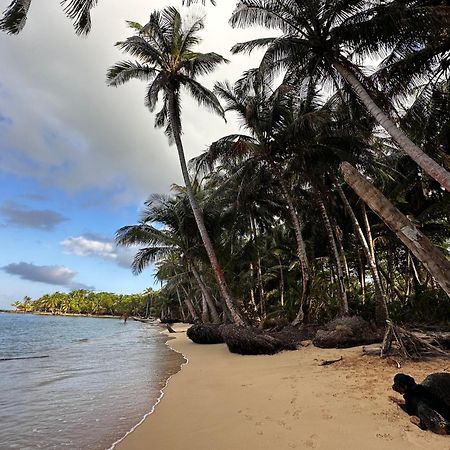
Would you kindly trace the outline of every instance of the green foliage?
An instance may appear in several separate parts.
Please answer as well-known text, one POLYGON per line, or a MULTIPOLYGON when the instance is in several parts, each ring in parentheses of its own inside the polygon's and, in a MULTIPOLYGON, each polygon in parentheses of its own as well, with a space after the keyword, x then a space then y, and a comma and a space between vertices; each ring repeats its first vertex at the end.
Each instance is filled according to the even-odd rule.
MULTIPOLYGON (((56 314, 82 314, 104 316, 102 315, 121 316, 126 315, 143 317, 147 315, 148 308, 147 303, 153 300, 154 303, 160 293, 149 290, 142 294, 123 295, 104 292, 94 292, 83 290, 77 290, 69 293, 56 292, 51 294, 46 294, 39 298, 33 300, 29 297, 25 297, 22 301, 16 301, 13 305, 18 311, 27 312, 36 312, 56 314)), ((153 312, 159 312, 156 307, 153 312)))

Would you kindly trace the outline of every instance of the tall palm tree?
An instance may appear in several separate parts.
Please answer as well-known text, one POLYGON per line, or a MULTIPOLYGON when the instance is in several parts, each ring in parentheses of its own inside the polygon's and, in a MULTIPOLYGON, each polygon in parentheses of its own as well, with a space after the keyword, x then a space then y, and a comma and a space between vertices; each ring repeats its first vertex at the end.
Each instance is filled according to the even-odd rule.
MULTIPOLYGON (((374 34, 372 41, 362 43, 360 38, 361 32, 352 35, 346 25, 349 18, 367 8, 367 3, 348 0, 305 0, 301 2, 296 0, 240 0, 230 20, 232 26, 260 25, 279 30, 283 33, 279 37, 257 39, 235 45, 232 50, 235 53, 250 52, 257 48, 267 48, 259 68, 266 72, 275 74, 284 69, 290 77, 307 78, 338 86, 343 79, 349 85, 368 111, 404 151, 430 176, 437 180, 450 193, 450 173, 420 149, 379 105, 384 102, 377 93, 373 85, 348 55, 355 51, 358 55, 370 53, 374 48, 378 50, 384 45, 389 47, 389 42, 384 42, 382 33, 378 36, 374 34)), ((362 29, 367 25, 365 21, 353 24, 354 29, 362 29)))
POLYGON ((283 85, 274 91, 262 80, 257 80, 257 73, 250 71, 232 87, 229 83, 217 83, 215 87, 215 93, 226 102, 225 111, 233 111, 238 115, 243 127, 250 132, 251 136, 234 134, 222 138, 210 146, 209 150, 194 161, 198 168, 202 165, 215 163, 228 158, 240 159, 259 160, 268 165, 276 179, 288 208, 297 243, 297 254, 300 263, 302 276, 302 294, 300 304, 301 316, 297 322, 301 322, 306 314, 311 279, 310 268, 304 240, 302 234, 303 225, 301 216, 295 208, 288 181, 278 154, 285 151, 284 143, 280 142, 286 123, 286 116, 292 113, 290 109, 292 103, 286 91, 291 91, 288 86, 283 85), (252 82, 249 78, 255 78, 256 77, 252 82))
POLYGON ((175 142, 177 149, 182 172, 189 199, 202 240, 209 258, 222 296, 235 323, 245 325, 227 285, 223 271, 220 265, 204 223, 203 215, 195 197, 188 171, 181 137, 182 131, 181 120, 180 93, 182 86, 196 99, 198 103, 223 116, 223 110, 215 95, 196 80, 197 76, 209 74, 218 65, 227 61, 223 57, 215 53, 199 53, 194 51, 194 46, 200 42, 198 33, 203 27, 203 18, 194 19, 191 24, 185 24, 178 10, 172 6, 160 11, 156 11, 151 14, 149 22, 144 26, 134 22, 129 25, 137 34, 116 45, 139 60, 135 62, 129 61, 120 62, 110 68, 107 75, 108 83, 113 86, 117 86, 135 78, 149 82, 145 102, 150 111, 154 110, 162 93, 162 109, 155 116, 155 127, 165 127, 165 132, 171 142, 175 142))
MULTIPOLYGON (((97 5, 98 0, 61 0, 60 2, 66 14, 74 23, 74 27, 77 34, 84 35, 88 33, 91 29, 91 18, 90 13, 91 9, 97 5)), ((9 34, 19 34, 25 26, 32 0, 13 0, 4 12, 4 16, 0 21, 0 30, 7 32, 9 34)), ((198 1, 196 0, 183 0, 183 4, 189 5, 198 1)), ((210 0, 214 6, 216 1, 210 0)), ((206 0, 202 0, 203 5, 206 0)))

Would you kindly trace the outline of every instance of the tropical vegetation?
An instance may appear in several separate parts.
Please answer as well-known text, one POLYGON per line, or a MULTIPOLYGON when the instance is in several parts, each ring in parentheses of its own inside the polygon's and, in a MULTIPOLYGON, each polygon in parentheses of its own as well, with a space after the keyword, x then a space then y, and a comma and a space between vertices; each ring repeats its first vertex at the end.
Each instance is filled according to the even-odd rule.
POLYGON ((61 292, 57 292, 50 294, 46 294, 34 300, 27 296, 21 301, 16 301, 13 305, 17 311, 22 312, 37 313, 60 314, 77 314, 103 316, 130 316, 147 317, 158 314, 164 316, 164 312, 171 314, 170 310, 164 310, 164 305, 161 306, 161 302, 159 292, 148 289, 142 294, 121 295, 105 292, 95 292, 84 290, 77 290, 67 293, 61 292))
MULTIPOLYGON (((163 290, 174 301, 181 299, 193 320, 257 323, 275 317, 297 324, 307 321, 324 321, 336 315, 358 314, 382 324, 389 316, 406 320, 436 320, 450 315, 449 209, 448 156, 449 92, 448 73, 441 63, 447 58, 444 27, 448 17, 432 17, 433 8, 417 13, 415 4, 376 8, 363 2, 240 0, 230 21, 233 26, 261 25, 277 30, 276 36, 237 44, 231 49, 234 53, 266 49, 260 65, 246 70, 240 80, 215 83, 214 93, 223 103, 224 110, 238 118, 241 129, 212 143, 207 151, 191 161, 189 173, 183 171, 186 188, 178 188, 171 196, 151 196, 138 224, 124 227, 116 233, 119 245, 140 245, 132 268, 137 274, 150 264, 156 264, 156 277, 165 283, 163 290), (215 276, 216 262, 209 257, 211 244, 225 278, 232 302, 221 291, 221 279, 215 276), (401 26, 387 23, 381 33, 380 26, 394 13, 405 19, 401 26), (363 64, 367 59, 384 56, 374 73, 363 64), (429 23, 426 33, 412 33, 420 21, 429 23), (444 45, 436 49, 437 36, 431 36, 430 29, 445 40, 444 45), (425 52, 419 63, 411 47, 425 52), (199 209, 203 220, 201 228, 195 227, 199 209), (365 29, 372 38, 366 40, 365 29)), ((109 79, 114 79, 115 71, 132 70, 130 78, 148 79, 146 62, 154 65, 155 52, 150 53, 148 44, 157 37, 152 19, 147 26, 133 26, 137 34, 119 46, 139 60, 110 68, 109 79)), ((164 27, 173 43, 163 46, 166 60, 180 62, 175 68, 176 78, 184 79, 185 64, 174 55, 176 30, 183 29, 180 16, 171 7, 158 14, 169 18, 164 27)), ((158 97, 151 81, 145 99, 152 109, 158 97)), ((156 126, 166 125, 159 117, 168 115, 166 103, 156 117, 156 126)), ((217 100, 208 92, 214 110, 219 111, 217 100)), ((190 37, 188 26, 181 34, 190 37)), ((173 128, 165 132, 173 138, 173 128)))
MULTIPOLYGON (((257 68, 245 68, 240 80, 217 82, 211 91, 197 81, 227 60, 215 53, 196 52, 204 19, 186 20, 174 6, 153 12, 147 25, 129 22, 133 35, 116 45, 136 60, 118 62, 107 71, 108 83, 115 87, 135 78, 147 82, 145 102, 152 113, 160 102, 161 108, 155 115, 155 126, 163 128, 171 143, 176 144, 185 186, 175 186, 170 195, 151 195, 137 224, 123 226, 117 233, 118 245, 140 245, 131 269, 137 274, 154 263, 156 278, 164 283, 158 297, 173 315, 195 321, 257 324, 274 318, 295 324, 327 321, 338 315, 358 315, 383 325, 387 318, 412 322, 450 320, 450 78, 450 7, 446 2, 413 0, 376 3, 347 0, 239 0, 229 23, 235 27, 262 26, 273 30, 275 35, 233 45, 232 53, 249 53, 259 48, 265 52, 257 68), (207 151, 187 163, 183 149, 180 100, 185 91, 213 112, 237 118, 240 128, 210 144, 207 151)), ((89 9, 97 2, 72 1, 89 9)), ((16 0, 9 8, 30 3, 16 0)), ((7 29, 8 12, 0 26, 7 29)))

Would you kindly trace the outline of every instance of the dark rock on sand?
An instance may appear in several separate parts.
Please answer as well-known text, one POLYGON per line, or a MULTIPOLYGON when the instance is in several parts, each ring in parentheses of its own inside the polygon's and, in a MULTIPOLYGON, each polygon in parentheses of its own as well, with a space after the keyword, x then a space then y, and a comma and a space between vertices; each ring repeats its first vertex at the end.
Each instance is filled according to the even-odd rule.
POLYGON ((345 317, 338 318, 327 324, 324 329, 318 330, 313 341, 314 345, 321 348, 345 348, 362 345, 365 345, 381 341, 382 337, 368 322, 357 316, 345 317))

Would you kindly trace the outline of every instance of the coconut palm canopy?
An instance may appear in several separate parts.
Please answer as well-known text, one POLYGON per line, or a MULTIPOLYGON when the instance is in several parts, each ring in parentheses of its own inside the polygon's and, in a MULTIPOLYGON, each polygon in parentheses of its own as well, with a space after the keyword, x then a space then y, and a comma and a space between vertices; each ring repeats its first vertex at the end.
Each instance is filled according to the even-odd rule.
MULTIPOLYGON (((200 84, 199 77, 210 74, 226 59, 215 52, 197 52, 203 19, 182 16, 174 6, 152 12, 146 25, 128 21, 131 36, 117 43, 118 48, 134 59, 115 63, 107 72, 108 83, 115 87, 134 79, 145 81, 145 105, 176 148, 185 186, 175 186, 169 196, 151 196, 138 224, 121 226, 115 240, 122 246, 138 246, 132 267, 136 275, 155 263, 157 279, 163 283, 158 312, 208 323, 231 322, 241 325, 323 322, 339 315, 358 315, 382 325, 388 317, 409 321, 431 321, 450 316, 450 240, 449 153, 448 5, 393 1, 379 6, 362 1, 322 1, 240 0, 231 16, 230 25, 241 28, 256 25, 274 30, 276 36, 252 39, 233 45, 233 54, 264 50, 258 68, 242 67, 243 76, 235 82, 218 80, 213 91, 200 84), (184 96, 192 96, 200 106, 234 119, 232 132, 209 143, 207 150, 199 148, 189 167, 186 163, 182 108, 184 96)), ((235 345, 247 336, 238 330, 230 338, 235 345)))
MULTIPOLYGON (((90 32, 92 24, 91 21, 91 11, 97 4, 99 0, 61 0, 60 3, 65 13, 73 22, 76 34, 84 35, 90 32)), ((4 12, 4 16, 0 21, 0 29, 10 34, 18 34, 24 27, 28 17, 28 13, 31 6, 32 0, 13 0, 4 12)), ((198 0, 183 0, 183 4, 190 5, 198 0)), ((216 4, 214 0, 210 0, 212 4, 216 4)), ((203 5, 206 0, 202 0, 203 5)))

